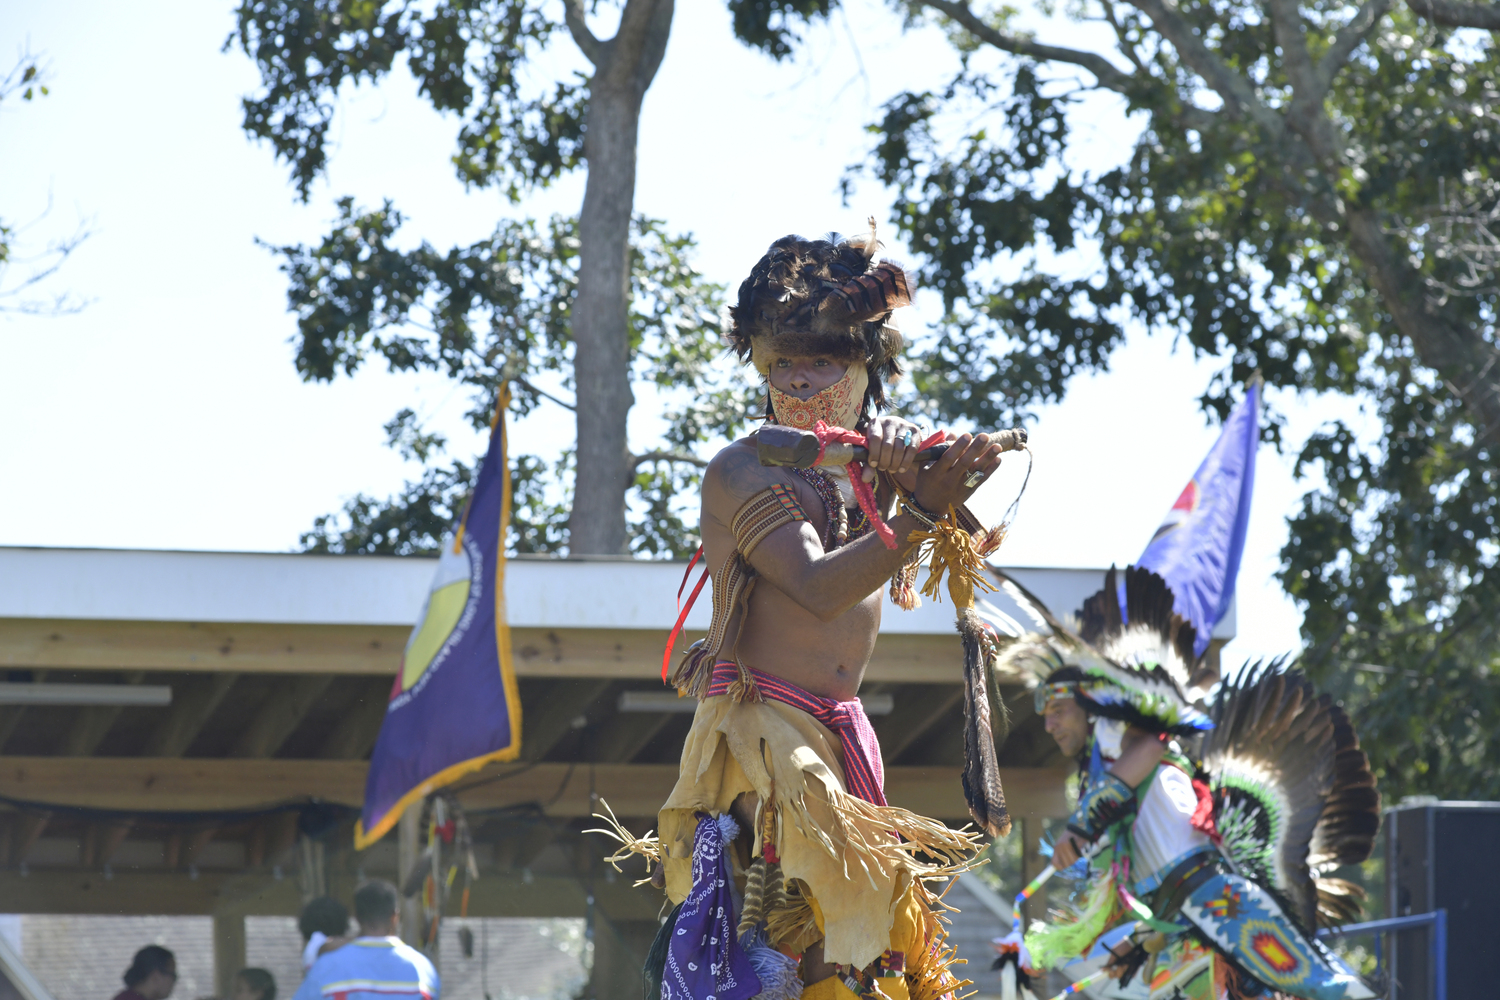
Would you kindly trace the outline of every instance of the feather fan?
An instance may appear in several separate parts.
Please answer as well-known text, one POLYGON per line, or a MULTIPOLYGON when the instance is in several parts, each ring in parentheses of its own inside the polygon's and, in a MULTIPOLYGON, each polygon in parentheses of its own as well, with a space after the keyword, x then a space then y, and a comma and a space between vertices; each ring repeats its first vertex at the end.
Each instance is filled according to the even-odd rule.
POLYGON ((1215 820, 1224 851, 1244 875, 1262 883, 1288 903, 1287 911, 1306 932, 1357 911, 1357 890, 1342 881, 1319 879, 1318 868, 1358 862, 1368 857, 1379 822, 1379 798, 1367 762, 1344 712, 1326 695, 1319 696, 1303 674, 1285 668, 1283 659, 1247 666, 1239 677, 1222 685, 1209 710, 1215 729, 1204 739, 1203 758, 1215 804, 1215 820))

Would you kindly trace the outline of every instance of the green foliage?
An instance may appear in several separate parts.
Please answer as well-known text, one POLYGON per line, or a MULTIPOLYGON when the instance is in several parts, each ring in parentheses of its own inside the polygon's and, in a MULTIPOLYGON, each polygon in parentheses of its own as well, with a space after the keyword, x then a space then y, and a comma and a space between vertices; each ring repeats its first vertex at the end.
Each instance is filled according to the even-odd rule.
MULTIPOLYGON (((231 39, 258 66, 262 89, 243 101, 245 131, 270 142, 304 200, 327 161, 326 143, 341 88, 380 82, 404 59, 422 95, 436 110, 459 119, 452 165, 465 186, 500 188, 513 202, 582 165, 584 124, 592 80, 578 73, 548 80, 538 61, 563 26, 561 5, 534 0, 242 0, 231 39)), ((546 395, 531 379, 546 372, 569 388, 573 354, 570 330, 581 248, 574 219, 503 221, 487 240, 441 252, 425 243, 401 249, 392 242, 404 220, 390 203, 365 211, 345 197, 334 226, 318 245, 278 247, 298 324, 296 364, 304 379, 326 381, 379 357, 393 370, 436 370, 469 389, 469 417, 476 428, 487 427, 500 384, 511 381, 517 413, 527 415, 546 395)), ((666 233, 659 221, 641 219, 633 232, 629 359, 632 379, 655 384, 668 399, 666 450, 636 461, 632 548, 656 556, 689 554, 697 542, 683 515, 683 492, 696 484, 695 445, 743 426, 750 405, 744 382, 712 375, 709 363, 720 351, 716 324, 724 289, 705 282, 691 266, 692 239, 666 233)), ((402 410, 387 428, 393 447, 424 467, 423 476, 383 502, 360 494, 341 513, 319 519, 303 545, 317 551, 428 552, 460 508, 472 477, 464 462, 442 465, 446 441, 423 430, 410 410, 402 410)), ((573 489, 571 456, 554 463, 525 454, 514 459, 515 517, 511 542, 518 552, 563 552, 573 489)))
POLYGON ((734 33, 745 43, 761 50, 779 61, 785 59, 795 51, 795 33, 799 24, 804 26, 829 17, 833 9, 838 6, 838 0, 728 0, 727 6, 731 14, 734 33))
MULTIPOLYGON (((470 389, 469 419, 477 430, 488 428, 500 384, 512 381, 515 413, 526 415, 544 399, 531 379, 543 372, 557 373, 571 386, 570 307, 576 291, 578 251, 575 220, 504 222, 486 239, 441 253, 425 242, 405 249, 394 242, 404 219, 390 204, 364 211, 346 197, 329 232, 316 246, 275 246, 289 283, 288 300, 298 322, 296 365, 305 380, 325 382, 379 358, 393 371, 437 370, 470 389)), ((665 456, 689 456, 703 440, 736 434, 753 412, 754 396, 742 379, 717 373, 713 361, 723 354, 718 315, 725 290, 704 280, 691 266, 692 239, 669 234, 660 221, 641 218, 634 223, 630 336, 632 375, 653 384, 675 402, 667 413, 667 440, 674 451, 651 461, 634 478, 641 514, 631 522, 633 550, 658 557, 690 555, 696 544, 696 518, 683 516, 697 482, 695 466, 665 456)), ((385 428, 391 445, 407 458, 428 466, 422 478, 384 502, 360 495, 348 503, 341 517, 322 517, 302 542, 313 551, 406 553, 434 551, 473 479, 462 461, 443 468, 431 466, 447 448, 443 437, 423 431, 411 409, 402 409, 385 428)), ((517 552, 558 552, 564 549, 572 459, 550 464, 535 456, 517 456, 513 479, 516 501, 512 542, 517 552)))
POLYGON ((313 181, 326 165, 326 141, 340 87, 380 81, 403 56, 423 95, 437 111, 453 113, 462 120, 453 165, 466 185, 501 187, 514 202, 531 187, 544 186, 580 164, 588 82, 578 77, 541 88, 527 88, 524 70, 561 26, 540 4, 518 0, 444 0, 435 4, 398 0, 244 0, 237 9, 237 27, 228 44, 237 42, 262 72, 263 92, 242 101, 246 132, 270 142, 278 159, 287 162, 300 197, 306 202, 313 181))
MULTIPOLYGON (((905 0, 907 17, 937 10, 955 41, 960 68, 947 88, 894 97, 870 128, 874 156, 861 165, 892 191, 894 215, 920 261, 919 283, 941 295, 947 314, 913 365, 914 404, 942 418, 995 426, 1024 418, 1033 406, 1063 398, 1073 374, 1103 370, 1131 327, 1167 336, 1221 365, 1199 403, 1221 419, 1255 371, 1273 388, 1350 397, 1379 429, 1333 423, 1302 444, 1297 469, 1324 479, 1291 515, 1281 582, 1306 610, 1307 667, 1349 703, 1387 796, 1496 797, 1500 789, 1492 732, 1500 725, 1499 667, 1500 442, 1483 388, 1496 359, 1500 253, 1482 228, 1500 187, 1500 60, 1491 36, 1438 30, 1405 8, 1335 2, 1086 2, 1064 8, 1112 28, 1115 42, 1099 53, 1042 45, 955 1, 905 0), (1092 89, 1109 91, 1143 129, 1119 167, 1093 172, 1077 169, 1070 115, 1080 96, 1092 89)), ((1265 435, 1282 447, 1283 419, 1272 411, 1265 435)))

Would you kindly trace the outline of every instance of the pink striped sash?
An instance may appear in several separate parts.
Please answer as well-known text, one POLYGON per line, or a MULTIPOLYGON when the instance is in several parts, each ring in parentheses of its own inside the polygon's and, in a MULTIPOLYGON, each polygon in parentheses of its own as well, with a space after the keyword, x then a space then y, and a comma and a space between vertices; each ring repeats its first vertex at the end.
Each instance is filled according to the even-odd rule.
MULTIPOLYGON (((843 701, 816 696, 776 676, 748 667, 757 688, 762 695, 801 710, 838 735, 843 751, 846 789, 853 795, 877 805, 888 805, 883 790, 884 774, 878 738, 859 699, 843 701)), ((729 660, 717 662, 705 697, 725 695, 739 678, 737 665, 729 660)))

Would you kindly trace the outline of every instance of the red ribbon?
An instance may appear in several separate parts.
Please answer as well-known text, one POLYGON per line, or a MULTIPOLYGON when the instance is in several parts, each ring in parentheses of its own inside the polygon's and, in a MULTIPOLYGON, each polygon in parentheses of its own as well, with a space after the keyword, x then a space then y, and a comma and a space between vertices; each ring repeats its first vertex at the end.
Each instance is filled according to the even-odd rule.
POLYGON ((1212 792, 1205 782, 1197 778, 1192 778, 1191 783, 1197 799, 1197 804, 1190 822, 1192 827, 1206 834, 1215 845, 1220 844, 1222 837, 1217 828, 1213 813, 1214 807, 1212 792))
MULTIPOLYGON (((872 490, 863 478, 863 464, 852 460, 847 466, 848 476, 858 503, 871 525, 888 549, 897 549, 897 543, 894 532, 880 517, 872 490)), ((819 442, 818 463, 823 459, 827 444, 837 442, 868 447, 866 435, 843 428, 831 426, 820 419, 812 430, 819 442)))
POLYGON ((662 680, 665 684, 668 680, 670 657, 676 641, 682 630, 685 620, 708 579, 709 569, 705 561, 702 573, 689 598, 686 607, 682 605, 681 597, 694 566, 704 555, 701 544, 687 566, 677 595, 680 611, 679 616, 670 634, 664 653, 662 671, 662 680))

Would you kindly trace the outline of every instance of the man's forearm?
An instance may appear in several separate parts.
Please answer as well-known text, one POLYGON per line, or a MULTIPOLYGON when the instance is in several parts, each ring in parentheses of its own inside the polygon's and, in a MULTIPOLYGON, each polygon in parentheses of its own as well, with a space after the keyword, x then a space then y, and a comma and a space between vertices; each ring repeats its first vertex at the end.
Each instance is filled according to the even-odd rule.
POLYGON ((801 571, 794 574, 785 572, 780 560, 767 560, 768 565, 755 567, 767 580, 821 620, 830 621, 854 607, 881 588, 899 568, 914 545, 908 539, 913 532, 923 527, 916 519, 905 513, 887 521, 897 540, 897 548, 892 550, 873 532, 847 545, 815 557, 801 571))

